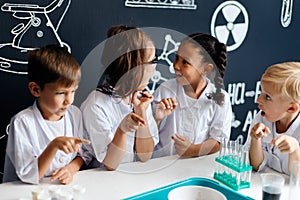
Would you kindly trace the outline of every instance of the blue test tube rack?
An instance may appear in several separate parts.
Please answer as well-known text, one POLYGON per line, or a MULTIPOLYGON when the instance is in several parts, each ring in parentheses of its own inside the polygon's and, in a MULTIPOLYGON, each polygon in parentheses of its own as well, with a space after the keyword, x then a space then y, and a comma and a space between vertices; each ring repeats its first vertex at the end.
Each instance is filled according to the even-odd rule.
POLYGON ((219 170, 215 171, 214 176, 215 179, 219 181, 233 189, 237 191, 238 190, 245 188, 249 188, 250 187, 252 167, 248 164, 247 163, 239 162, 231 157, 232 156, 223 156, 215 158, 215 160, 220 167, 221 164, 221 168, 224 170, 219 170))

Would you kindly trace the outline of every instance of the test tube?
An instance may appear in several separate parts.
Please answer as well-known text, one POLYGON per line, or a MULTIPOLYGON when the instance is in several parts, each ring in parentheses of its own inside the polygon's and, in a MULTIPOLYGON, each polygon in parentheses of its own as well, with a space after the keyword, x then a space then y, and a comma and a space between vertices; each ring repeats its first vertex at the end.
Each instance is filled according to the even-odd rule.
POLYGON ((230 140, 228 142, 228 150, 229 160, 233 159, 232 158, 233 148, 233 142, 234 141, 230 140))
POLYGON ((237 163, 238 161, 238 155, 239 149, 241 145, 239 142, 239 140, 235 140, 235 148, 234 152, 235 156, 234 154, 234 159, 237 163))
POLYGON ((237 186, 239 186, 241 182, 241 173, 240 172, 236 172, 236 180, 237 186))
MULTIPOLYGON (((231 165, 234 163, 235 149, 235 141, 231 140, 229 142, 229 161, 231 165)), ((233 177, 237 176, 236 175, 235 171, 233 169, 229 168, 229 174, 233 177)))
POLYGON ((243 145, 241 145, 239 146, 238 155, 238 165, 240 168, 243 167, 244 157, 244 149, 243 145))
POLYGON ((224 143, 223 142, 225 138, 223 136, 221 139, 219 153, 219 158, 221 159, 223 155, 223 145, 224 143))
MULTIPOLYGON (((221 173, 221 166, 217 161, 216 164, 216 169, 215 170, 217 174, 221 173)), ((220 145, 219 154, 218 158, 221 159, 222 155, 222 144, 220 141, 220 145)))
MULTIPOLYGON (((250 163, 249 158, 249 152, 248 150, 244 150, 243 152, 244 162, 244 166, 249 166, 250 163)), ((250 182, 251 180, 251 170, 244 172, 244 175, 243 180, 247 182, 250 182)))
POLYGON ((245 149, 244 150, 244 164, 249 165, 250 164, 249 159, 249 151, 245 149))
POLYGON ((226 138, 224 138, 223 141, 223 155, 224 157, 228 156, 228 145, 227 144, 228 142, 226 138))
MULTIPOLYGON (((225 139, 223 136, 221 139, 219 153, 219 159, 221 159, 222 161, 224 154, 224 149, 225 139)), ((224 166, 220 163, 217 162, 217 173, 219 174, 223 174, 224 170, 224 166)))

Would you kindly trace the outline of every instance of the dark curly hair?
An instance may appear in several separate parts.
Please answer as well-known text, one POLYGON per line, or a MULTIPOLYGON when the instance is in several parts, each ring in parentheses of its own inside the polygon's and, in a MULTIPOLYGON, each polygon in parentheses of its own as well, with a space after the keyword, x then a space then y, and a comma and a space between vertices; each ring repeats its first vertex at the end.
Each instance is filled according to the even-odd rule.
POLYGON ((210 98, 216 101, 218 105, 223 105, 224 101, 224 94, 222 93, 222 89, 224 86, 223 78, 224 78, 226 66, 227 64, 227 54, 226 45, 222 43, 221 43, 214 37, 210 35, 202 33, 195 33, 190 35, 181 42, 190 42, 201 48, 200 54, 201 53, 202 54, 204 58, 204 62, 208 62, 213 64, 213 66, 217 68, 216 73, 214 78, 215 88, 216 86, 216 91, 212 93, 207 95, 209 99, 210 98))

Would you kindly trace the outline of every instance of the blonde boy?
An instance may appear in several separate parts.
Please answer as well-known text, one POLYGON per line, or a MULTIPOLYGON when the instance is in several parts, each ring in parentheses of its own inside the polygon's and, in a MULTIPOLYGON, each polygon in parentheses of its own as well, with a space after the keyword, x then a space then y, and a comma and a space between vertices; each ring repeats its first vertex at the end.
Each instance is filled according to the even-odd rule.
POLYGON ((300 136, 300 119, 299 115, 300 109, 300 62, 287 62, 273 65, 269 67, 262 76, 261 81, 261 93, 257 100, 260 111, 254 119, 250 130, 247 142, 250 146, 250 162, 254 170, 260 171, 267 166, 277 171, 287 174, 290 172, 291 164, 293 160, 300 160, 300 152, 299 148, 300 136))

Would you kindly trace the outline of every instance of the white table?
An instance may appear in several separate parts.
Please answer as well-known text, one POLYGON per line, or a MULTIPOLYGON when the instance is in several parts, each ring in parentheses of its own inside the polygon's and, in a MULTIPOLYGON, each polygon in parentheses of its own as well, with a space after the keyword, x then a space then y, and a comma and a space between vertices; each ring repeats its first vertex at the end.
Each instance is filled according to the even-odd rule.
MULTIPOLYGON (((103 199, 107 200, 114 199, 120 199, 138 194, 189 178, 194 177, 200 177, 212 179, 215 168, 215 162, 214 160, 217 154, 195 158, 180 159, 176 156, 166 157, 150 160, 144 163, 139 162, 123 164, 119 166, 118 170, 114 171, 105 171, 98 169, 87 170, 78 172, 74 177, 72 184, 64 186, 63 184, 58 186, 65 190, 71 190, 72 186, 78 184, 83 186, 87 189, 84 195, 85 200, 103 199)), ((46 189, 54 183, 50 183, 48 178, 42 180, 40 186, 32 185, 16 182, 0 184, 0 200, 15 200, 24 199, 31 200, 31 190, 37 187, 42 187, 46 189)), ((239 190, 238 192, 255 199, 262 199, 261 182, 260 177, 258 173, 252 172, 251 187, 246 189, 239 190)), ((281 200, 287 199, 288 193, 288 177, 286 176, 286 184, 282 195, 281 200)))

